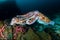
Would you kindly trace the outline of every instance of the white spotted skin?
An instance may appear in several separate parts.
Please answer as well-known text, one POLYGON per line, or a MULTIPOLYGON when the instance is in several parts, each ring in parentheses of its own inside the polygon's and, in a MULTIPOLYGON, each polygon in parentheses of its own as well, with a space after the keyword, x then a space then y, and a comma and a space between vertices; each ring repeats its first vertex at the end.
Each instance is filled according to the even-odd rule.
POLYGON ((12 18, 10 25, 14 25, 16 22, 14 18, 12 18))

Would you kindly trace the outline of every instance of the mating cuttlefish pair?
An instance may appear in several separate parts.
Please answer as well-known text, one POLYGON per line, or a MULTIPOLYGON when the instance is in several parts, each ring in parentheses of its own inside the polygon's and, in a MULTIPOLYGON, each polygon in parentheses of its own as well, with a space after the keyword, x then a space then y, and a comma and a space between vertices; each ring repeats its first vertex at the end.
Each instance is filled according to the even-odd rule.
POLYGON ((26 24, 30 25, 34 23, 35 23, 36 20, 38 20, 38 22, 42 24, 47 25, 49 24, 54 25, 54 22, 52 21, 47 17, 40 12, 38 11, 34 11, 30 12, 24 15, 17 15, 16 17, 12 18, 12 20, 10 24, 11 25, 18 24, 22 24, 22 25, 26 24))

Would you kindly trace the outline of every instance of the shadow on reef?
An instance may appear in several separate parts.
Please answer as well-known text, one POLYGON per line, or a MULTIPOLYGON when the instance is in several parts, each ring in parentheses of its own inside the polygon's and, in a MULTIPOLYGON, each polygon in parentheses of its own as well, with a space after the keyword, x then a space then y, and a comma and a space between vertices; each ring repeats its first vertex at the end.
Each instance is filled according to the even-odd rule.
POLYGON ((51 40, 60 40, 60 38, 59 34, 55 33, 53 29, 49 28, 46 28, 45 31, 47 33, 51 36, 51 40))

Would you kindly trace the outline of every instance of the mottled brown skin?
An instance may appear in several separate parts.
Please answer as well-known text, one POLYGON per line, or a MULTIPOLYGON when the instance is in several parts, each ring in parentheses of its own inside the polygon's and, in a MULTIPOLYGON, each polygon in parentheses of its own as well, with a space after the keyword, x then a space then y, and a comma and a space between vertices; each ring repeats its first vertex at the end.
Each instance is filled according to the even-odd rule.
POLYGON ((38 15, 41 20, 48 23, 51 21, 50 19, 41 13, 38 14, 38 15))

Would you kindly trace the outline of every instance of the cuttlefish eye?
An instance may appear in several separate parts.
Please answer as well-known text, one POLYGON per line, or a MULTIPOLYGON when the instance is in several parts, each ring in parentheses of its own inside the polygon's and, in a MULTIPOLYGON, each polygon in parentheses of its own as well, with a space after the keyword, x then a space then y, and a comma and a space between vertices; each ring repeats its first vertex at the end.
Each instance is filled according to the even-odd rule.
POLYGON ((30 19, 29 20, 30 23, 34 21, 34 18, 32 18, 30 19))

